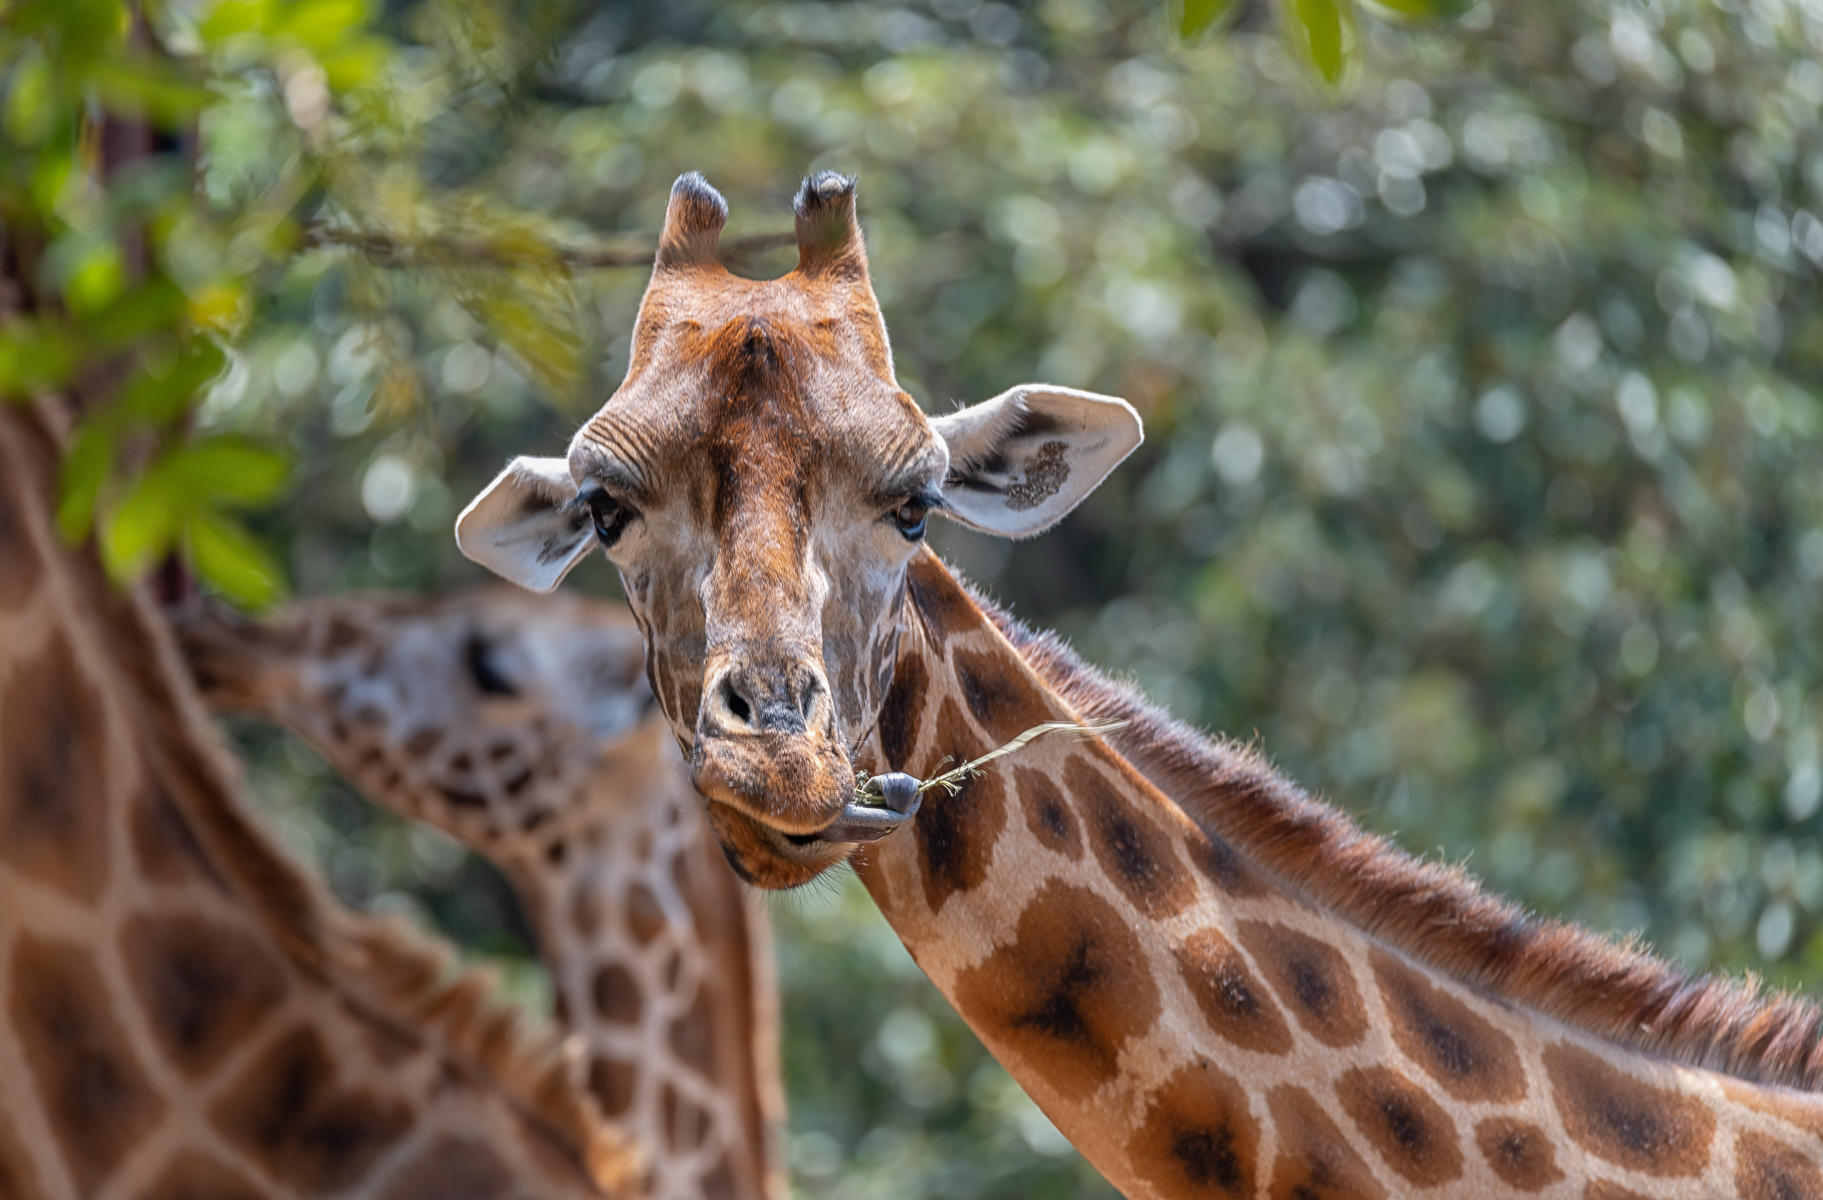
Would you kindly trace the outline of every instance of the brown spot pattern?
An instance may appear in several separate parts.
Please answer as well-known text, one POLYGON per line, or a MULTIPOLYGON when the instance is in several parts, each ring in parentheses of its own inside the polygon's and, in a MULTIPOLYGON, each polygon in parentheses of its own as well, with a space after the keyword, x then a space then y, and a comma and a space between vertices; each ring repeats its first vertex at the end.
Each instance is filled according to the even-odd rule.
POLYGON ((1633 1078, 1588 1051, 1566 1044, 1547 1047, 1542 1056, 1568 1135, 1592 1154, 1635 1170, 1664 1178, 1695 1175, 1706 1168, 1716 1123, 1714 1114, 1698 1100, 1633 1078))
POLYGON ((1384 1200, 1387 1194, 1312 1095, 1297 1086, 1283 1085, 1273 1089, 1266 1097, 1279 1144, 1268 1193, 1275 1200, 1384 1200))
POLYGON ((1376 1152, 1398 1174, 1418 1187, 1434 1187, 1457 1179, 1462 1174, 1463 1158, 1453 1120, 1428 1093, 1389 1067, 1354 1068, 1339 1079, 1336 1088, 1344 1110, 1376 1152))
POLYGON ((590 1063, 588 1075, 589 1089, 606 1117, 617 1117, 628 1111, 632 1105, 638 1074, 636 1064, 604 1056, 597 1056, 590 1063))
POLYGON ((1085 1096, 1116 1074, 1118 1054, 1132 1037, 1143 1035, 1162 1010, 1157 986, 1147 973, 1138 937, 1112 904, 1086 888, 1054 880, 1039 889, 1020 916, 1012 941, 957 977, 954 992, 957 1006, 1005 1063, 1018 1063, 1067 1096, 1085 1096))
POLYGON ((243 930, 198 915, 179 915, 168 918, 138 917, 122 925, 119 949, 141 1007, 166 1056, 183 1073, 194 1079, 214 1068, 283 1002, 287 982, 282 968, 260 942, 243 930))
POLYGON ((914 557, 907 570, 907 593, 934 644, 941 645, 955 634, 979 624, 982 618, 978 608, 935 557, 927 553, 914 557))
POLYGON ((491 1197, 512 1195, 514 1190, 512 1175, 490 1149, 472 1139, 441 1135, 435 1139, 402 1170, 383 1194, 380 1200, 434 1200, 445 1197, 491 1197))
POLYGON ((1564 1178, 1564 1173, 1556 1164, 1553 1148, 1545 1131, 1537 1126, 1514 1118, 1494 1117, 1483 1121, 1475 1128, 1477 1145, 1491 1168, 1503 1181, 1520 1191, 1536 1192, 1564 1178))
POLYGON ((672 1021, 668 1033, 671 1049, 681 1061, 707 1078, 716 1077, 717 1051, 713 1001, 710 986, 699 986, 689 1008, 672 1021))
POLYGON ((1525 1080, 1513 1041, 1460 1000, 1384 951, 1374 951, 1370 960, 1388 1009, 1393 1037, 1404 1054, 1442 1084, 1453 1097, 1466 1101, 1512 1101, 1525 1094, 1525 1080))
POLYGON ((401 1103, 337 1086, 333 1064, 316 1031, 302 1027, 280 1038, 243 1072, 233 1088, 214 1105, 209 1117, 225 1138, 274 1175, 304 1192, 335 1192, 364 1177, 375 1161, 408 1131, 413 1117, 401 1103))
POLYGON ((199 1151, 184 1151, 160 1175, 142 1200, 262 1200, 268 1194, 225 1164, 199 1151))
POLYGON ((113 1007, 89 947, 57 942, 26 932, 17 937, 10 966, 8 1016, 79 1194, 94 1195, 110 1171, 155 1126, 161 1106, 112 1011, 113 1007))
POLYGON ((1014 787, 1023 808, 1028 828, 1040 844, 1072 860, 1080 859, 1083 849, 1079 823, 1057 786, 1042 772, 1027 768, 1013 768, 1014 787))
POLYGON ((1245 920, 1237 926, 1236 935, 1282 1000, 1306 1030, 1327 1046, 1338 1048, 1354 1045, 1365 1035, 1368 1026, 1364 1003, 1347 963, 1337 949, 1281 924, 1245 920))
POLYGON ((638 945, 649 945, 667 928, 667 921, 661 904, 653 892, 644 883, 634 882, 626 892, 625 918, 628 931, 638 945))
POLYGON ((1260 1132, 1242 1085, 1203 1058, 1173 1074, 1150 1095, 1143 1120, 1127 1143, 1135 1174, 1165 1196, 1253 1197, 1256 1185, 1260 1132))
POLYGON ((40 1181, 34 1164, 17 1139, 10 1119, 0 1120, 0 1197, 27 1197, 47 1194, 48 1190, 40 1181))
POLYGON ((991 655, 958 647, 951 651, 951 664, 962 695, 974 718, 996 743, 1004 743, 1031 728, 1055 718, 1043 694, 1033 682, 991 655))
POLYGON ((724 1154, 713 1169, 701 1179, 701 1192, 705 1200, 736 1200, 742 1194, 728 1157, 724 1154))
POLYGON ((618 964, 611 964, 598 970, 592 982, 593 1001, 598 1014, 609 1023, 632 1025, 638 1022, 643 1009, 643 998, 637 981, 625 967, 618 964))
POLYGON ((85 902, 97 896, 107 874, 106 781, 102 765, 106 758, 106 714, 66 638, 56 633, 36 656, 23 660, 4 680, 4 692, 0 692, 0 857, 28 876, 85 902))
POLYGON ((1651 1200, 1651 1198, 1608 1181, 1597 1180, 1589 1183, 1583 1191, 1583 1200, 1651 1200))
POLYGON ((701 1145, 707 1135, 710 1123, 707 1111, 677 1090, 668 1080, 662 1085, 661 1110, 665 1144, 673 1151, 686 1153, 701 1145))
MULTIPOLYGON (((1007 821, 1003 777, 991 772, 969 777, 954 794, 929 794, 913 823, 918 848, 922 883, 927 906, 935 914, 953 894, 978 887, 986 878, 994 845, 1007 821)), ((944 700, 938 727, 945 744, 958 743, 957 753, 973 757, 988 749, 965 723, 953 700, 944 700)))
POLYGON ((1097 768, 1081 757, 1071 759, 1065 768, 1065 785, 1084 821, 1091 847, 1105 874, 1145 916, 1157 919, 1174 915, 1195 897, 1194 882, 1176 855, 1175 841, 1147 817, 1126 803, 1097 768))
POLYGON ((158 882, 173 882, 201 878, 220 886, 220 880, 169 796, 160 785, 148 782, 130 804, 130 825, 135 858, 145 877, 158 882))
POLYGON ((1823 1200, 1823 1173, 1814 1157, 1770 1137, 1749 1131, 1742 1133, 1736 1144, 1736 1184, 1741 1200, 1823 1200))
POLYGON ((15 499, 10 492, 0 493, 0 611, 9 611, 19 608, 30 598, 44 573, 29 533, 20 514, 26 509, 26 505, 15 499))
POLYGON ((1226 840, 1193 827, 1184 840, 1192 865, 1221 891, 1237 898, 1247 898, 1263 894, 1266 890, 1266 884, 1245 862, 1226 840))
POLYGON ((1172 951, 1181 975, 1209 1026, 1223 1038, 1247 1050, 1277 1055, 1288 1053, 1294 1044, 1289 1027, 1234 945, 1216 929, 1197 930, 1172 951))

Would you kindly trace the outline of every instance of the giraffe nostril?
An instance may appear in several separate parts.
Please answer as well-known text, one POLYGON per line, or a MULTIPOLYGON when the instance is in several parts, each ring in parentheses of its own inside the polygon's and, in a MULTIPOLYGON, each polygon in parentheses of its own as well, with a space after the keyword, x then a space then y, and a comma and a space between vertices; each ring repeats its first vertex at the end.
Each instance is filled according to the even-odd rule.
POLYGON ((719 689, 722 705, 726 713, 742 726, 751 726, 753 718, 752 706, 736 686, 732 672, 722 678, 719 689))

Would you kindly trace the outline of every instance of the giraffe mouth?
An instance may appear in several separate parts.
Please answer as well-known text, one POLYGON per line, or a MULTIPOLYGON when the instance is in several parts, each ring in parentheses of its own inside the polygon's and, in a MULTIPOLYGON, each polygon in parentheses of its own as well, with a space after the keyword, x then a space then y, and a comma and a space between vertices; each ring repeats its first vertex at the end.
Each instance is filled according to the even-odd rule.
POLYGON ((921 804, 918 781, 911 776, 896 772, 871 778, 865 801, 850 801, 828 827, 809 834, 786 834, 784 839, 794 845, 806 846, 818 843, 845 844, 877 841, 908 823, 917 813, 921 804))

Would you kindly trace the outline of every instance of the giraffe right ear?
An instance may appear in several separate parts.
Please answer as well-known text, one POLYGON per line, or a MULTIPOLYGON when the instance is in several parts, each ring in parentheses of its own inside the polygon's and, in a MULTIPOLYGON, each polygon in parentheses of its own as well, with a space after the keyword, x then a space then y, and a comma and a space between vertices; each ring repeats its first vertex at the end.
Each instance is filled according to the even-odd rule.
POLYGON ((454 530, 458 547, 465 556, 519 586, 535 592, 548 593, 590 552, 596 540, 588 508, 573 503, 577 492, 565 458, 518 457, 460 513, 454 530))

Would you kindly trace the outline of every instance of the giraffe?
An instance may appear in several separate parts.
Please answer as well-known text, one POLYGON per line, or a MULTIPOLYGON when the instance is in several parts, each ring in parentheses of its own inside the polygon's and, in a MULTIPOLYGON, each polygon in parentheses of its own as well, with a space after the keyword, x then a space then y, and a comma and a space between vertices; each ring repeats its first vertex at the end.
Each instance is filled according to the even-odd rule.
POLYGON ((407 930, 343 911, 252 823, 165 629, 149 605, 110 586, 91 553, 64 550, 48 515, 58 444, 35 413, 0 410, 0 1196, 21 1200, 366 1197, 381 1200, 631 1195, 628 1148, 603 1122, 552 1037, 533 1042, 475 974, 450 976, 448 956, 407 930))
POLYGON ((262 716, 305 738, 375 803, 442 829, 497 864, 512 882, 553 982, 558 1023, 581 1039, 591 1090, 607 1116, 639 1144, 663 1150, 649 1159, 653 1200, 783 1197, 784 1180, 774 1147, 783 1112, 769 926, 757 898, 726 867, 642 674, 643 642, 624 607, 570 597, 535 598, 497 586, 443 597, 341 596, 298 602, 277 616, 258 623, 213 608, 189 606, 174 618, 179 640, 206 699, 219 709, 262 716))
POLYGON ((516 458, 457 520, 463 552, 524 587, 548 591, 598 543, 618 570, 647 643, 648 673, 727 855, 758 886, 793 887, 847 860, 925 973, 1076 1147, 1128 1196, 1713 1198, 1823 1195, 1823 1021, 1808 1003, 1702 977, 1569 926, 1533 920, 1453 869, 1412 859, 1284 780, 1248 750, 1183 728, 972 593, 922 543, 931 512, 1000 536, 1030 536, 1062 519, 1142 438, 1138 415, 1118 399, 1034 384, 932 419, 897 385, 856 217, 853 182, 827 171, 805 181, 795 200, 800 262, 774 281, 734 278, 713 259, 726 203, 696 174, 674 185, 625 380, 558 458, 516 458), (854 798, 851 770, 931 775, 945 758, 977 755, 1043 720, 1130 717, 1113 739, 1045 738, 951 794, 881 806, 854 798))

